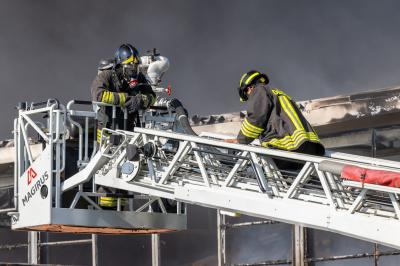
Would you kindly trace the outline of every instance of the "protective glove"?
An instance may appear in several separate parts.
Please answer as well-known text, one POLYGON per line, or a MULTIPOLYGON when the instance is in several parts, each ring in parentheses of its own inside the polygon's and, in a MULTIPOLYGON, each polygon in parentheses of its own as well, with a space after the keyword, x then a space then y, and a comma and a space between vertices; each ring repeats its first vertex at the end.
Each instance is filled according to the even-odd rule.
POLYGON ((143 94, 141 95, 142 99, 142 107, 143 109, 147 109, 150 106, 151 102, 150 96, 143 94))
POLYGON ((133 96, 128 96, 124 106, 127 110, 129 115, 130 114, 137 112, 141 108, 142 104, 142 98, 140 94, 133 96))
POLYGON ((169 106, 174 110, 176 110, 176 108, 184 106, 182 104, 178 99, 175 98, 173 99, 169 102, 169 106))

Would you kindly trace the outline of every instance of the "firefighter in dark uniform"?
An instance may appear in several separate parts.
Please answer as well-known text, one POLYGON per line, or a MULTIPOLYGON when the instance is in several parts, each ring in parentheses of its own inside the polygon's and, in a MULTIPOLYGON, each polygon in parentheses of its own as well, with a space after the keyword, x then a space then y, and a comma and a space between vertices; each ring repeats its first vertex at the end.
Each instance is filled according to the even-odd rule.
MULTIPOLYGON (((122 44, 116 52, 113 66, 109 69, 99 71, 91 86, 91 97, 93 101, 125 107, 129 115, 126 125, 126 130, 132 130, 137 122, 138 111, 146 109, 155 102, 156 96, 144 75, 139 70, 140 59, 139 54, 135 47, 129 44, 122 44)), ((105 127, 112 128, 112 107, 101 107, 101 113, 106 114, 99 120, 97 132, 97 140, 100 140, 101 129, 105 127)), ((116 129, 124 129, 124 124, 123 113, 121 109, 117 108, 116 120, 114 125, 116 129)))
POLYGON ((268 87, 269 79, 266 75, 258 71, 249 71, 241 77, 238 89, 240 100, 248 103, 247 115, 241 125, 240 130, 236 139, 227 139, 226 142, 234 143, 247 144, 251 143, 255 139, 259 139, 261 146, 265 147, 314 155, 323 155, 325 152, 324 146, 320 143, 318 136, 312 127, 302 114, 297 105, 290 96, 280 90, 268 87))
MULTIPOLYGON (((134 126, 140 126, 138 111, 147 109, 156 101, 156 96, 146 78, 139 70, 140 60, 139 54, 136 48, 129 44, 123 44, 118 49, 115 54, 114 62, 109 69, 100 70, 92 83, 91 90, 91 95, 92 101, 100 102, 126 108, 128 115, 126 123, 124 126, 124 115, 121 108, 117 108, 116 115, 115 124, 112 126, 112 107, 108 106, 100 107, 98 124, 97 125, 97 141, 100 142, 102 127, 118 129, 133 130, 134 126)), ((100 197, 100 205, 105 209, 114 209, 117 205, 117 198, 113 197, 100 197)), ((118 190, 112 191, 106 188, 100 187, 99 192, 114 193, 119 192, 118 190)), ((125 205, 127 199, 123 198, 121 200, 122 205, 125 205)))

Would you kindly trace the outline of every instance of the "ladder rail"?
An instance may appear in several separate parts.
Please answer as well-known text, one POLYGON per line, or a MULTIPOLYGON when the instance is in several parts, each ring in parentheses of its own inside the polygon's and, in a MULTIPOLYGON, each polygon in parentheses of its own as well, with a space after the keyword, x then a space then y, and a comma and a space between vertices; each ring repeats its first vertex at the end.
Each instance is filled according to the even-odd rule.
MULTIPOLYGON (((109 138, 101 138, 99 151, 77 175, 68 178, 63 182, 55 182, 57 203, 64 191, 77 187, 93 178, 94 184, 129 191, 135 193, 148 195, 158 203, 163 213, 167 210, 160 198, 165 198, 230 211, 236 211, 255 216, 308 226, 340 233, 393 246, 400 249, 400 240, 390 238, 390 230, 400 230, 400 210, 399 203, 400 189, 396 188, 383 189, 379 186, 354 184, 341 179, 338 174, 319 167, 323 161, 353 165, 366 168, 400 172, 400 165, 390 161, 332 153, 327 156, 315 156, 254 146, 229 143, 208 138, 145 128, 135 128, 133 132, 105 129, 109 133, 121 135, 123 140, 117 145, 112 144, 109 138), (141 153, 139 162, 142 166, 132 173, 132 178, 121 179, 121 165, 127 161, 125 148, 130 145, 141 147, 150 142, 157 147, 156 156, 152 155, 147 158, 141 153), (305 164, 300 171, 285 169, 275 163, 274 159, 305 164), (177 151, 164 149, 159 143, 172 140, 180 145, 177 151), (361 225, 351 232, 349 226, 352 222, 361 225), (372 230, 366 230, 370 225, 372 230)), ((30 114, 49 112, 49 133, 41 131, 45 136, 49 145, 57 145, 55 151, 57 159, 54 170, 62 170, 66 163, 61 151, 65 151, 64 123, 67 117, 64 110, 55 110, 53 106, 40 109, 20 112, 19 131, 25 130, 25 122, 31 125, 30 114)), ((88 134, 85 132, 85 143, 79 142, 80 160, 88 158, 88 134), (85 158, 81 157, 85 145, 85 158)), ((19 167, 17 172, 22 173, 25 161, 33 160, 29 154, 19 154, 19 167)), ((21 131, 17 140, 24 146, 29 146, 21 131)), ((88 195, 83 192, 73 200, 70 206, 75 206, 79 196, 89 200, 88 195)), ((151 208, 151 204, 145 203, 140 209, 151 208)), ((85 117, 85 131, 88 131, 88 118, 85 117)), ((34 129, 41 129, 33 124, 34 129)), ((85 116, 85 112, 78 115, 85 116)))
MULTIPOLYGON (((179 143, 178 152, 167 152, 159 147, 157 157, 151 158, 159 182, 154 182, 146 163, 142 164, 142 169, 132 181, 126 182, 115 176, 111 171, 96 175, 97 184, 149 195, 230 211, 237 211, 255 216, 299 224, 352 236, 393 246, 400 247, 400 241, 390 239, 389 229, 400 229, 398 198, 400 194, 400 189, 394 188, 382 189, 366 184, 364 189, 350 184, 333 173, 319 168, 319 163, 326 160, 363 167, 374 167, 380 169, 392 169, 400 171, 400 167, 394 168, 395 164, 379 166, 363 159, 359 162, 353 158, 350 160, 301 154, 230 143, 189 135, 136 127, 135 132, 126 135, 129 140, 136 135, 138 145, 144 145, 146 141, 157 140, 172 140, 179 143), (273 165, 273 158, 291 161, 304 162, 304 167, 298 172, 288 172, 273 165), (359 229, 351 231, 349 224, 356 222, 362 224, 359 229), (272 188, 270 195, 263 193, 262 186, 272 188), (367 230, 368 224, 377 229, 367 230), (314 219, 308 219, 306 215, 311 215, 314 219), (265 183, 260 185, 260 177, 265 183), (349 226, 344 228, 343 223, 349 226)), ((115 167, 110 160, 107 170, 115 167)))
MULTIPOLYGON (((237 182, 236 178, 243 178, 243 176, 238 175, 237 171, 243 158, 238 159, 236 164, 225 172, 221 168, 218 178, 223 181, 220 185, 208 177, 216 172, 211 171, 214 165, 208 165, 206 160, 201 162, 196 158, 192 160, 188 159, 191 156, 196 157, 196 150, 191 150, 201 144, 205 147, 209 146, 219 148, 233 148, 242 152, 247 152, 251 155, 249 159, 253 161, 258 160, 268 153, 275 155, 279 154, 281 159, 283 155, 288 155, 289 159, 301 159, 306 162, 306 166, 299 174, 288 189, 283 185, 277 186, 280 192, 287 194, 286 198, 294 198, 300 200, 315 201, 325 205, 327 201, 332 208, 336 208, 340 205, 340 209, 349 209, 353 203, 359 192, 351 188, 344 189, 333 183, 336 179, 332 173, 320 171, 317 163, 327 159, 324 157, 305 155, 293 154, 289 152, 277 151, 255 147, 251 147, 240 145, 240 150, 237 144, 232 145, 217 141, 207 140, 197 137, 148 129, 138 128, 136 134, 146 135, 146 138, 157 137, 177 140, 181 142, 180 151, 174 155, 173 160, 162 162, 169 167, 164 171, 162 169, 157 172, 162 175, 159 184, 167 184, 172 176, 179 178, 185 182, 200 185, 210 186, 211 184, 223 187, 231 186, 242 187, 255 188, 255 185, 243 184, 237 182), (304 169, 308 170, 307 176, 315 171, 321 183, 321 186, 311 184, 303 185, 300 180, 308 179, 304 177, 304 169), (187 177, 190 168, 191 174, 191 178, 187 177), (349 196, 355 194, 354 199, 349 196), (344 197, 345 202, 341 201, 344 197), (235 185, 230 184, 235 182, 235 185)), ((201 153, 197 153, 197 157, 202 156, 208 152, 204 149, 201 153)), ((290 183, 289 179, 283 178, 284 183, 290 183)), ((256 174, 261 174, 261 168, 259 167, 256 174)), ((260 161, 266 169, 265 161, 260 160, 260 161)), ((400 193, 400 189, 395 189, 396 193, 400 193)), ((275 198, 280 195, 275 193, 275 198)), ((231 157, 236 158, 233 154, 231 157)))

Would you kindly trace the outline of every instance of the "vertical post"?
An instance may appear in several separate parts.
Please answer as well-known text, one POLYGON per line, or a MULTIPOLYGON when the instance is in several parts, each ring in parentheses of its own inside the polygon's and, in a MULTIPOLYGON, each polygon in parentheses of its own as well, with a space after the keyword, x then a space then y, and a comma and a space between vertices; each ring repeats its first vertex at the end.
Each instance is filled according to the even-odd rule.
POLYGON ((84 155, 84 159, 86 163, 89 161, 89 153, 88 155, 89 149, 89 117, 85 117, 85 146, 84 155))
POLYGON ((122 108, 124 115, 123 130, 127 130, 127 129, 128 113, 126 108, 122 108))
POLYGON ((28 234, 28 264, 33 264, 35 265, 39 263, 38 257, 39 258, 38 239, 38 232, 34 231, 29 231, 28 234))
POLYGON ((376 131, 373 127, 371 134, 371 157, 376 158, 377 149, 376 144, 376 131))
POLYGON ((55 155, 56 159, 55 157, 55 207, 57 208, 61 208, 61 179, 60 166, 61 162, 60 161, 60 155, 61 151, 59 142, 54 145, 56 146, 55 155))
MULTIPOLYGON (((40 253, 39 260, 41 264, 48 264, 49 262, 49 250, 50 246, 48 245, 39 245, 39 251, 40 253)), ((49 233, 47 232, 42 232, 44 233, 39 233, 39 241, 37 241, 41 244, 42 243, 48 243, 49 241, 49 233)))
POLYGON ((97 136, 98 124, 97 113, 95 119, 94 117, 93 134, 93 149, 91 159, 94 156, 97 149, 98 144, 97 140, 97 136))
MULTIPOLYGON (((151 234, 151 239, 152 257, 152 266, 157 266, 161 265, 161 261, 160 242, 160 238, 159 234, 151 234)), ((148 212, 153 212, 152 206, 150 203, 148 212)))
POLYGON ((218 266, 222 266, 226 265, 226 236, 225 217, 225 215, 221 214, 220 210, 218 208, 217 213, 217 226, 218 246, 218 266))
POLYGON ((116 128, 116 106, 112 106, 112 130, 115 130, 116 128))
POLYGON ((306 266, 305 259, 304 261, 305 255, 305 242, 306 244, 305 237, 305 229, 303 226, 297 225, 293 225, 293 230, 292 234, 293 244, 292 252, 293 254, 292 265, 297 266, 306 266))
MULTIPOLYGON (((375 128, 372 129, 371 138, 371 157, 376 158, 377 151, 376 138, 376 132, 375 128)), ((376 242, 374 245, 374 266, 378 266, 379 252, 378 245, 376 242)))
POLYGON ((96 234, 92 234, 92 266, 97 266, 98 264, 98 248, 97 244, 98 236, 96 234))
POLYGON ((378 245, 376 242, 374 245, 374 266, 378 266, 379 264, 378 265, 379 257, 379 250, 378 245))
POLYGON ((161 265, 160 242, 160 235, 158 234, 153 234, 151 235, 152 251, 152 266, 157 266, 161 265))

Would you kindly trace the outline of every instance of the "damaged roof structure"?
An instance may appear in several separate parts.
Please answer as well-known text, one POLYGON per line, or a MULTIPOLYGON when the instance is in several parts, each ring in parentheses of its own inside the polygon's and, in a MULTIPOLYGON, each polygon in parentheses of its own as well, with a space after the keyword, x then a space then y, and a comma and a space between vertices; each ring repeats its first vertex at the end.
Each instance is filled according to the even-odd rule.
MULTIPOLYGON (((397 126, 400 125, 400 87, 394 87, 377 90, 310 100, 298 102, 300 108, 305 116, 315 129, 325 146, 329 149, 345 148, 349 149, 358 147, 362 149, 361 153, 370 155, 372 153, 367 153, 362 146, 370 146, 373 138, 381 156, 385 156, 398 154, 400 146, 399 129, 397 126)), ((191 122, 196 132, 214 132, 222 134, 236 135, 240 128, 241 121, 245 118, 246 111, 240 112, 206 116, 192 116, 191 122)))

